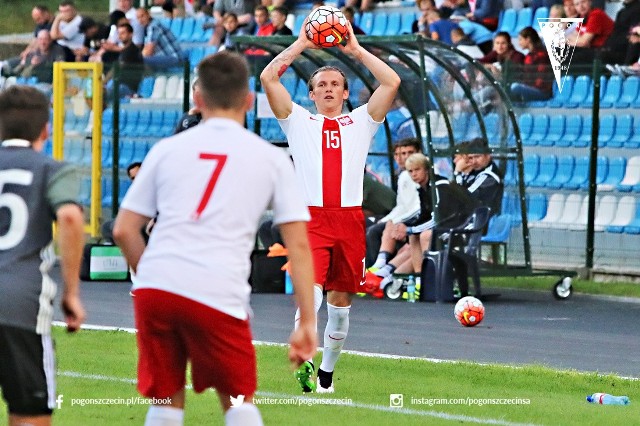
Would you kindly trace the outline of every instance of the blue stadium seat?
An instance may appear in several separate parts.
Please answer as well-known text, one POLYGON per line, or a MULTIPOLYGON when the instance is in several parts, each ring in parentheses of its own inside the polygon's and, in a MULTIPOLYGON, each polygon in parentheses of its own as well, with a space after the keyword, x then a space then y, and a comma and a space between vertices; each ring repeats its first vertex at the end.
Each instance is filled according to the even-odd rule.
POLYGON ((75 164, 80 163, 84 154, 84 149, 82 140, 74 139, 69 139, 64 142, 64 161, 75 164))
POLYGON ((151 116, 149 126, 147 130, 148 136, 153 137, 159 137, 162 135, 162 131, 164 114, 163 110, 157 109, 153 109, 151 112, 151 116))
POLYGON ((640 117, 636 116, 634 120, 633 131, 633 135, 622 145, 626 148, 636 149, 640 147, 640 117))
POLYGON ((563 138, 565 127, 565 115, 552 115, 549 121, 549 128, 546 137, 540 140, 539 143, 540 146, 553 146, 558 144, 563 138))
POLYGON ((563 106, 571 97, 574 83, 574 78, 571 76, 565 76, 563 80, 561 80, 562 88, 562 92, 555 83, 553 86, 553 95, 551 99, 547 102, 547 106, 554 108, 559 108, 563 106))
POLYGON ((293 34, 299 34, 300 31, 305 20, 307 16, 307 14, 303 13, 299 13, 295 15, 294 24, 292 30, 293 34))
POLYGON ((591 145, 591 141, 592 137, 591 133, 592 123, 592 115, 588 115, 583 118, 581 133, 579 137, 574 141, 573 146, 576 147, 586 147, 591 145))
POLYGON ((134 143, 134 150, 133 155, 129 164, 135 162, 142 162, 144 158, 148 152, 149 148, 147 142, 143 140, 135 140, 134 143))
POLYGON ((516 163, 515 161, 507 161, 504 178, 503 178, 505 185, 513 185, 517 182, 516 163))
POLYGON ((373 27, 374 23, 374 14, 371 12, 364 12, 361 17, 359 27, 368 35, 372 34, 373 27))
MULTIPOLYGON (((597 167, 596 180, 596 184, 602 184, 606 179, 609 172, 609 164, 608 157, 604 156, 597 156, 597 167)), ((586 185, 584 188, 587 189, 586 185)))
POLYGON ((139 116, 139 110, 128 110, 125 123, 121 118, 120 135, 122 137, 130 137, 134 136, 137 128, 139 116))
POLYGON ((138 119, 137 126, 131 136, 138 137, 142 137, 147 136, 146 131, 150 124, 151 118, 151 109, 143 109, 145 110, 140 110, 138 119))
POLYGON ((401 18, 401 24, 399 34, 412 34, 412 26, 414 21, 415 23, 416 17, 415 12, 411 11, 407 11, 402 13, 401 18))
POLYGON ((467 131, 469 120, 469 113, 461 112, 456 116, 454 117, 451 124, 453 128, 453 136, 455 141, 464 140, 466 133, 467 135, 467 131))
POLYGON ((102 134, 105 135, 111 135, 113 132, 113 110, 112 108, 108 108, 103 111, 102 118, 102 134))
POLYGON ((138 87, 138 92, 139 97, 144 98, 150 98, 153 91, 154 84, 155 82, 155 78, 151 76, 148 76, 143 78, 138 87))
POLYGON ((112 204, 113 194, 112 195, 113 189, 113 183, 111 177, 103 176, 102 179, 102 207, 110 206, 112 204))
POLYGON ((630 234, 640 234, 640 200, 638 200, 638 204, 636 206, 636 214, 634 220, 628 225, 624 227, 624 232, 630 234))
POLYGON ((557 157, 554 155, 547 155, 540 158, 540 164, 539 171, 537 176, 534 180, 529 183, 530 186, 539 187, 543 187, 554 178, 557 170, 557 157))
POLYGON ((616 129, 616 116, 609 114, 601 114, 600 118, 598 138, 598 146, 603 147, 609 146, 609 143, 613 137, 616 129))
POLYGON ((623 179, 625 174, 626 168, 626 159, 623 157, 614 157, 609 159, 608 170, 607 176, 598 188, 598 190, 603 190, 601 185, 605 185, 610 190, 615 189, 617 186, 623 179))
POLYGON ((522 217, 520 206, 520 202, 517 194, 513 192, 505 192, 503 196, 502 207, 502 215, 506 215, 510 216, 511 222, 513 226, 521 225, 522 217))
POLYGON ((196 19, 192 17, 185 17, 183 23, 181 30, 178 36, 178 41, 183 42, 190 42, 193 33, 195 29, 196 19))
POLYGON ((387 13, 375 13, 373 20, 373 25, 371 31, 371 35, 385 35, 387 26, 387 13))
POLYGON ((517 13, 515 9, 506 9, 502 15, 497 31, 499 32, 502 31, 512 34, 514 31, 517 21, 517 13))
POLYGON ((511 215, 505 214, 491 216, 489 222, 487 232, 484 236, 481 237, 481 242, 488 243, 502 243, 507 241, 510 235, 512 219, 511 220, 511 215))
POLYGON ((204 35, 205 30, 202 26, 207 22, 205 19, 199 18, 200 19, 196 19, 194 23, 194 27, 189 40, 185 40, 194 43, 199 43, 204 35))
POLYGON ((532 181, 536 179, 539 171, 539 167, 540 159, 537 154, 532 154, 524 157, 524 181, 525 185, 529 185, 532 181))
POLYGON ((101 147, 101 162, 103 168, 110 168, 112 165, 112 141, 110 137, 103 137, 101 147))
POLYGON ((161 137, 165 137, 169 136, 173 134, 177 125, 179 119, 182 114, 176 110, 167 110, 164 114, 164 119, 163 124, 160 135, 161 137))
POLYGON ((614 105, 618 108, 626 108, 634 104, 640 93, 640 77, 634 76, 630 76, 625 79, 621 91, 621 96, 614 105))
POLYGON ((622 91, 622 87, 623 81, 622 77, 615 75, 609 78, 604 95, 600 103, 600 107, 605 108, 610 108, 617 104, 621 95, 622 91))
MULTIPOLYGON (((591 77, 582 75, 576 78, 572 90, 570 98, 565 102, 564 101, 564 106, 570 108, 575 108, 579 106, 586 100, 590 90, 591 90, 591 83, 592 85, 591 77)), ((564 86, 563 91, 564 93, 564 86)))
POLYGON ((539 23, 538 19, 544 19, 548 18, 549 14, 549 9, 546 7, 538 7, 535 11, 532 21, 532 25, 534 28, 538 28, 539 23))
POLYGON ((611 139, 607 142, 607 147, 618 148, 623 146, 630 138, 633 132, 633 120, 632 115, 626 114, 624 115, 618 115, 616 119, 615 131, 611 139))
POLYGON ((184 20, 184 18, 178 17, 174 18, 173 18, 169 27, 169 28, 173 34, 176 38, 177 39, 179 38, 182 28, 184 20))
POLYGON ((205 55, 205 47, 203 46, 197 46, 192 48, 189 52, 189 60, 191 67, 192 68, 198 65, 205 55))
POLYGON ((584 156, 576 158, 575 166, 573 171, 573 175, 570 181, 566 183, 563 187, 567 189, 578 189, 586 187, 588 181, 589 175, 589 157, 584 156))
MULTIPOLYGON (((481 136, 481 132, 479 123, 478 118, 475 114, 471 113, 468 117, 467 124, 467 128, 465 134, 464 140, 470 140, 481 136)), ((488 127, 486 130, 489 131, 488 127)), ((491 138, 488 140, 492 140, 491 138)))
POLYGON ((164 26, 164 27, 169 28, 171 27, 171 23, 172 19, 167 17, 164 17, 159 19, 159 23, 164 26))
POLYGON ((531 194, 528 198, 527 211, 527 215, 528 221, 538 221, 546 216, 547 206, 547 199, 545 194, 540 193, 531 194))
POLYGON ((521 138, 524 145, 529 145, 529 139, 533 129, 533 116, 529 113, 523 113, 518 120, 521 138))
POLYGON ((577 115, 571 115, 566 118, 565 131, 563 138, 559 141, 556 145, 560 147, 567 147, 572 145, 579 138, 582 131, 582 117, 577 115))
MULTIPOLYGON (((583 107, 593 107, 593 100, 594 86, 592 83, 590 87, 589 87, 587 96, 580 106, 583 107)), ((602 102, 607 89, 607 78, 604 76, 600 76, 600 102, 602 102)))
POLYGON ((516 24, 512 32, 511 31, 512 36, 517 37, 519 32, 526 27, 532 26, 533 11, 530 7, 526 7, 521 9, 517 13, 517 19, 516 24))
POLYGON ((575 163, 574 157, 571 155, 564 155, 559 157, 558 161, 558 165, 556 173, 552 180, 551 180, 545 185, 550 188, 559 189, 563 187, 566 183, 570 181, 573 175, 573 171, 575 163))
POLYGON ((385 31, 385 35, 397 35, 401 34, 401 16, 400 12, 392 12, 388 14, 387 26, 385 31))
POLYGON ((538 114, 533 117, 533 127, 532 132, 530 136, 530 145, 536 145, 540 141, 546 137, 548 131, 549 125, 549 117, 545 114, 538 114))
POLYGON ((135 143, 133 140, 127 139, 120 140, 119 159, 118 164, 120 168, 126 168, 132 161, 134 155, 135 143))
POLYGON ((131 181, 127 178, 120 178, 119 181, 119 195, 118 199, 120 205, 127 191, 131 185, 131 181))

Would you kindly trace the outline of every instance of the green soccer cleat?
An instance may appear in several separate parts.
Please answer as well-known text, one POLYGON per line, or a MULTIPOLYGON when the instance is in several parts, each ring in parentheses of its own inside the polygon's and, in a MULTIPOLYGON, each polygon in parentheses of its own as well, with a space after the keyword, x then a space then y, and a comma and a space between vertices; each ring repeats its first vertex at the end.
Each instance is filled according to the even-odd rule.
POLYGON ((306 361, 294 372, 294 376, 300 385, 304 393, 308 393, 316 391, 316 384, 312 378, 314 371, 314 366, 310 361, 306 361))

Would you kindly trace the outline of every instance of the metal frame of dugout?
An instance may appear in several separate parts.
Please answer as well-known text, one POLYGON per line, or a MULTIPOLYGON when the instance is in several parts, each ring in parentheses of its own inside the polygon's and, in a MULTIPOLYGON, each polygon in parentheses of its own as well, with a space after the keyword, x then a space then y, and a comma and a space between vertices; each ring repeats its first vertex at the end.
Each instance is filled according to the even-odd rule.
MULTIPOLYGON (((511 259, 510 265, 482 262, 481 271, 482 276, 561 276, 553 289, 554 296, 560 300, 569 297, 572 291, 571 278, 576 275, 576 271, 533 269, 531 260, 524 179, 522 141, 511 101, 500 82, 483 65, 459 50, 440 42, 414 35, 396 36, 358 36, 359 43, 391 66, 402 77, 397 101, 410 112, 410 119, 403 125, 423 142, 423 147, 432 164, 430 176, 434 175, 434 167, 439 167, 441 175, 453 156, 455 144, 479 136, 488 141, 494 159, 504 174, 509 166, 515 175, 516 189, 520 206, 523 251, 519 259, 511 259)), ((354 92, 358 86, 362 89, 357 93, 351 93, 346 105, 350 110, 366 102, 376 85, 375 80, 367 69, 337 48, 305 50, 291 66, 294 77, 306 82, 313 71, 323 65, 336 65, 344 71, 354 92)), ((268 55, 247 55, 254 78, 256 94, 261 92, 259 75, 271 59, 294 42, 295 37, 287 36, 258 37, 254 36, 235 36, 236 51, 242 52, 251 47, 264 50, 268 55)), ((400 129, 391 128, 388 114, 383 127, 387 144, 373 144, 369 156, 370 161, 387 164, 389 176, 393 176, 393 147, 392 134, 400 129)), ((256 116, 252 128, 257 134, 261 134, 261 119, 256 116)), ((434 214, 438 220, 438 207, 436 203, 434 214)), ((434 196, 435 189, 432 184, 431 191, 434 196)))

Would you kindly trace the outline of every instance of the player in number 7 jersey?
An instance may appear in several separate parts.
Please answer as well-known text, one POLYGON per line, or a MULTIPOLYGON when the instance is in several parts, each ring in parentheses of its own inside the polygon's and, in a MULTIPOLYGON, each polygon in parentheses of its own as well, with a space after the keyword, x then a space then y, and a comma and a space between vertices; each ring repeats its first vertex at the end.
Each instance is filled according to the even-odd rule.
MULTIPOLYGON (((280 80, 285 71, 304 50, 318 48, 301 30, 297 40, 273 59, 261 74, 261 81, 271 107, 287 138, 296 169, 296 176, 302 184, 312 218, 308 230, 314 261, 315 277, 314 300, 316 313, 321 306, 324 288, 327 292, 328 321, 325 329, 322 362, 318 371, 318 386, 312 379, 314 367, 311 360, 302 365, 296 376, 304 392, 333 392, 333 371, 347 336, 349 325, 349 311, 354 293, 360 292, 364 283, 365 265, 365 225, 361 208, 364 166, 371 141, 391 106, 400 84, 400 78, 388 65, 361 46, 354 35, 352 27, 348 24, 349 35, 345 46, 338 46, 340 50, 363 64, 380 83, 368 102, 349 113, 343 113, 343 103, 349 97, 348 84, 345 74, 336 67, 326 66, 314 71, 308 83, 309 97, 315 103, 318 114, 313 114, 295 103, 280 80)), ((300 311, 295 314, 295 328, 299 325, 300 311)))
POLYGON ((249 72, 247 62, 236 53, 227 51, 209 56, 198 65, 199 77, 193 99, 202 113, 203 123, 157 143, 149 153, 124 199, 114 227, 114 237, 137 276, 133 287, 135 319, 139 352, 138 389, 145 396, 163 402, 150 406, 145 425, 182 425, 184 411, 186 363, 190 361, 194 391, 201 392, 210 387, 216 388, 225 413, 225 424, 235 426, 262 425, 260 413, 252 403, 257 381, 256 362, 249 324, 249 284, 250 254, 253 247, 260 217, 269 205, 273 207, 275 223, 279 224, 289 251, 297 301, 303 313, 302 325, 291 334, 289 358, 297 367, 315 353, 317 345, 313 299, 312 257, 306 231, 309 214, 296 180, 291 162, 286 154, 243 127, 246 112, 252 107, 254 98, 248 87, 249 72), (157 212, 158 218, 146 249, 139 229, 157 212))

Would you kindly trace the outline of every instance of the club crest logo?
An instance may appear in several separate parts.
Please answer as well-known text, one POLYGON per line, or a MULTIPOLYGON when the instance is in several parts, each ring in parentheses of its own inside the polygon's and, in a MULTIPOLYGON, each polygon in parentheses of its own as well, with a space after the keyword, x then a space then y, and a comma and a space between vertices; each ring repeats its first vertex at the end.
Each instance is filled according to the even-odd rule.
POLYGON ((346 126, 352 124, 354 124, 353 123, 352 119, 348 116, 342 116, 344 117, 340 117, 337 119, 341 126, 346 126))
POLYGON ((567 39, 567 34, 575 31, 578 35, 583 22, 583 18, 538 18, 541 34, 545 44, 552 67, 555 79, 558 86, 559 92, 562 92, 564 81, 568 71, 575 48, 575 42, 572 46, 567 39))

